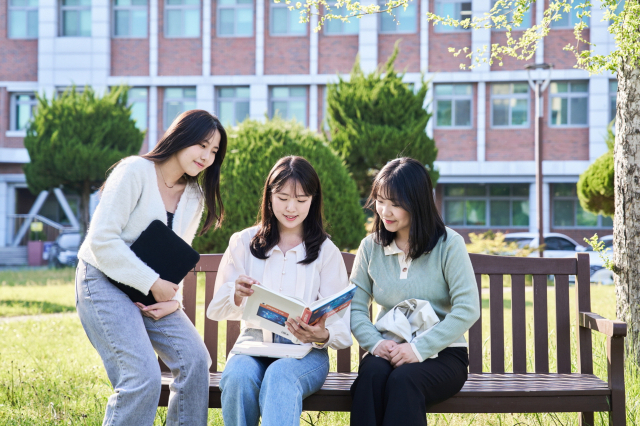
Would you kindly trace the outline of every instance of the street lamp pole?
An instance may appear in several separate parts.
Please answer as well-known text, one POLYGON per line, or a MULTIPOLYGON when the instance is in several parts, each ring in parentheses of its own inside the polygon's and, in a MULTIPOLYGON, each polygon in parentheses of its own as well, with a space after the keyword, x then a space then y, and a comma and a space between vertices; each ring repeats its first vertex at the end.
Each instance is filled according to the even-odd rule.
MULTIPOLYGON (((539 248, 544 244, 543 227, 543 192, 542 187, 543 183, 542 160, 542 145, 541 141, 542 125, 542 116, 540 106, 540 97, 550 83, 552 64, 543 63, 541 64, 530 64, 524 67, 528 73, 528 82, 535 95, 535 114, 534 129, 536 173, 536 189, 537 211, 537 221, 539 248), (532 78, 532 71, 540 69, 548 71, 546 78, 544 80, 532 78)), ((539 257, 543 257, 543 250, 539 250, 539 257)))

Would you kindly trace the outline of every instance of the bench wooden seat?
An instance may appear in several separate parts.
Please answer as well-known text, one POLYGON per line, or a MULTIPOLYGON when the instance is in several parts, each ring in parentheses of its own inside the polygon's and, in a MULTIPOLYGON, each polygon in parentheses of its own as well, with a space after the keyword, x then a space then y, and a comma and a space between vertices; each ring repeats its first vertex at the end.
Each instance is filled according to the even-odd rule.
MULTIPOLYGON (((610 425, 626 425, 624 385, 624 338, 626 334, 626 323, 609 320, 590 312, 589 256, 580 252, 576 258, 552 259, 502 257, 470 254, 480 292, 482 275, 489 275, 489 318, 481 317, 469 332, 469 377, 462 390, 455 396, 430 408, 431 413, 505 413, 580 412, 580 425, 593 425, 595 411, 608 412, 610 425), (512 337, 512 372, 505 372, 503 275, 511 275, 512 337), (601 332, 607 336, 608 380, 604 381, 593 374, 591 331, 601 332), (527 321, 525 313, 525 275, 533 275, 533 333, 534 371, 527 371, 527 321), (571 327, 569 305, 569 275, 576 275, 575 296, 577 371, 571 371, 571 327), (547 275, 555 275, 555 333, 549 334, 547 300, 547 275), (548 355, 550 338, 556 341, 556 371, 550 371, 548 355), (483 343, 489 340, 490 360, 490 372, 483 371, 483 343), (483 340, 482 321, 490 321, 490 335, 483 340)), ((349 411, 351 407, 350 387, 357 376, 357 366, 351 366, 351 349, 338 350, 336 372, 330 372, 322 389, 304 400, 303 409, 310 411, 349 411)), ((205 318, 204 340, 213 361, 210 371, 210 408, 221 408, 219 382, 222 373, 217 371, 218 335, 218 323, 205 318)), ((215 278, 221 255, 203 255, 195 270, 206 273, 205 304, 209 304, 213 296, 215 278)), ((195 323, 196 274, 189 274, 184 285, 184 304, 187 315, 195 323)), ((240 331, 239 322, 227 321, 226 351, 227 357, 240 331)), ((171 374, 161 362, 163 372, 162 389, 159 405, 167 406, 171 374)), ((347 269, 351 271, 354 255, 343 253, 347 269)))

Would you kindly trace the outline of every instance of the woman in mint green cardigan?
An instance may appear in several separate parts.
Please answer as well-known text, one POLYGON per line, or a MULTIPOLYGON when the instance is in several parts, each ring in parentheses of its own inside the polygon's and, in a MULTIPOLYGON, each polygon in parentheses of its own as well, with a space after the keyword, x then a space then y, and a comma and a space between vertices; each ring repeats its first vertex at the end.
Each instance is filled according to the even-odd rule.
POLYGON ((389 426, 400 424, 411 426, 426 425, 426 412, 429 407, 456 394, 467 379, 468 357, 467 344, 463 335, 480 316, 479 297, 474 274, 463 238, 456 232, 446 227, 435 206, 432 183, 424 166, 412 158, 399 158, 388 163, 378 174, 373 184, 368 206, 375 207, 373 233, 363 240, 358 250, 350 280, 358 287, 352 303, 351 314, 351 330, 361 346, 369 352, 362 360, 357 378, 351 388, 352 399, 351 426, 367 425, 389 426), (427 300, 440 320, 431 330, 409 343, 398 344, 391 340, 386 340, 369 319, 369 307, 373 301, 381 306, 380 318, 397 304, 408 299, 427 300))

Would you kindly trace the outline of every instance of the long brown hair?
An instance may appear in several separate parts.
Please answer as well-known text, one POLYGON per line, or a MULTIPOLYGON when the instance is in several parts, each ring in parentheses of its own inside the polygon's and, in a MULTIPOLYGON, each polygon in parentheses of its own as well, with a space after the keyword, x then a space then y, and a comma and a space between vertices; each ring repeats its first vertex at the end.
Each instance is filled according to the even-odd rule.
POLYGON ((226 131, 217 117, 204 110, 189 110, 179 115, 173 122, 153 150, 141 156, 156 163, 162 163, 181 150, 200 143, 213 135, 217 130, 220 134, 220 144, 213 163, 202 172, 195 176, 191 176, 185 173, 182 177, 189 183, 195 182, 203 195, 207 209, 207 214, 200 235, 206 232, 215 222, 215 228, 219 227, 223 219, 224 209, 220 194, 220 180, 221 166, 226 154, 227 144, 227 136, 226 131))
POLYGON ((395 239, 395 232, 387 231, 375 207, 376 198, 383 196, 398 205, 409 213, 411 220, 409 236, 409 258, 414 259, 432 250, 443 235, 446 241, 446 231, 444 222, 436 207, 433 195, 433 186, 429 175, 425 167, 417 160, 407 157, 403 157, 388 162, 375 177, 370 195, 367 201, 366 207, 372 210, 374 215, 373 228, 374 239, 376 243, 387 246, 395 239))
POLYGON ((317 259, 321 246, 328 236, 324 228, 322 191, 319 178, 315 170, 307 160, 298 156, 288 156, 280 159, 271 170, 266 180, 263 192, 261 208, 257 223, 259 227, 257 234, 251 239, 250 250, 253 256, 259 259, 267 259, 267 254, 280 240, 278 225, 278 220, 273 213, 271 202, 272 194, 277 193, 289 182, 301 187, 305 195, 312 197, 311 204, 308 215, 303 222, 303 240, 306 252, 306 258, 298 263, 306 265, 311 263, 317 259))

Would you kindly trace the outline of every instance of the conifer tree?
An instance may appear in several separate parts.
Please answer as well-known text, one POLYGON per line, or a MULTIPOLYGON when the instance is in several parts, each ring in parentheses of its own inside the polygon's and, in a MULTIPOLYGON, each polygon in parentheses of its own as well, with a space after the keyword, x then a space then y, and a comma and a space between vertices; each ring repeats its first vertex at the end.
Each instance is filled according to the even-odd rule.
POLYGON ((356 182, 361 197, 368 197, 373 177, 388 161, 401 156, 406 156, 414 158, 426 166, 435 185, 439 175, 432 166, 438 152, 433 139, 424 132, 431 115, 424 108, 428 87, 424 80, 415 93, 412 87, 403 81, 404 74, 398 74, 393 65, 398 54, 397 42, 393 53, 384 66, 369 74, 363 72, 357 58, 350 75, 350 79, 346 81, 339 77, 338 83, 328 85, 327 102, 327 118, 330 131, 330 145, 343 159, 356 182))
POLYGON ((597 159, 581 175, 577 185, 577 191, 581 206, 589 212, 613 217, 615 211, 614 190, 614 157, 613 152, 615 140, 615 136, 612 131, 612 125, 608 125, 606 141, 608 147, 608 151, 597 159))
POLYGON ((99 98, 89 86, 78 92, 74 86, 59 96, 49 99, 44 95, 38 95, 37 111, 28 127, 24 143, 30 157, 30 163, 25 164, 24 169, 29 188, 34 194, 60 186, 77 193, 81 196, 79 205, 81 234, 85 234, 89 220, 89 200, 91 192, 100 187, 104 181, 107 170, 124 157, 139 153, 145 133, 137 129, 127 102, 128 87, 120 85, 99 98))

